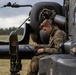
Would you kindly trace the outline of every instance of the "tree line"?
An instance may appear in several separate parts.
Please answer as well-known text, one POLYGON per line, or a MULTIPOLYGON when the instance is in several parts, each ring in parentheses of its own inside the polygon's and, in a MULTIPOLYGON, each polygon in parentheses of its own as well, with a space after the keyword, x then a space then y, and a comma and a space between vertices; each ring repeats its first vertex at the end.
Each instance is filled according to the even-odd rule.
MULTIPOLYGON (((18 28, 14 27, 9 27, 11 28, 4 28, 6 29, 0 28, 0 35, 9 35, 11 31, 14 31, 18 28)), ((24 28, 20 28, 17 32, 18 35, 23 35, 24 28)))

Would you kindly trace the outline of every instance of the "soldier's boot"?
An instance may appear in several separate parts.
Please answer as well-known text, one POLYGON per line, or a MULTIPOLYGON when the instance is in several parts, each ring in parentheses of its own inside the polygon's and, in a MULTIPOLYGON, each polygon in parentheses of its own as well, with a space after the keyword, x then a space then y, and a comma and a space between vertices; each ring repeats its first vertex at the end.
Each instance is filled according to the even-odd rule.
POLYGON ((31 72, 26 75, 39 75, 35 72, 36 73, 31 72))

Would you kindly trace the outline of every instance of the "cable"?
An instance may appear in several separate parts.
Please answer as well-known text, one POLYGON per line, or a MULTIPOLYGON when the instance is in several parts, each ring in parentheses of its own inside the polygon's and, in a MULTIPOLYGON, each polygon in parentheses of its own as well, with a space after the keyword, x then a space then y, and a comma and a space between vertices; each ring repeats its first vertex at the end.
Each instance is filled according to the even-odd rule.
POLYGON ((30 16, 18 27, 15 31, 16 33, 20 27, 28 20, 29 20, 30 16))
POLYGON ((34 51, 32 52, 36 54, 37 52, 32 49, 28 46, 27 47, 32 51, 34 51))

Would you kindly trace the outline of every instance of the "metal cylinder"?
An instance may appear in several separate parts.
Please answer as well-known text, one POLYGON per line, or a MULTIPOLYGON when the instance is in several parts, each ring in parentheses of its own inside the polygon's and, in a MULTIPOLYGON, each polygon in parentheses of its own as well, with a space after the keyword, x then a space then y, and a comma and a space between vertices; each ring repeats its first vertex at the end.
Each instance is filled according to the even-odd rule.
MULTIPOLYGON (((21 59, 31 59, 36 53, 36 49, 33 49, 35 48, 31 45, 19 45, 19 55, 21 59)), ((0 48, 0 59, 9 59, 10 58, 9 49, 9 45, 1 45, 0 48)))
POLYGON ((60 25, 65 25, 66 21, 66 18, 64 16, 56 15, 54 19, 54 22, 60 25))

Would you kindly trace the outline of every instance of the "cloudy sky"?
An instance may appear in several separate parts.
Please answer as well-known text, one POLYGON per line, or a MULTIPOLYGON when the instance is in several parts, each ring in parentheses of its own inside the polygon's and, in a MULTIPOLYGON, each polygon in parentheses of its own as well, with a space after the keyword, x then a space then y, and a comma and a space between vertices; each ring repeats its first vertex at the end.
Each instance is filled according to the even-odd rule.
MULTIPOLYGON (((17 27, 28 17, 29 13, 29 11, 32 9, 30 7, 20 8, 12 8, 8 7, 6 8, 0 8, 0 28, 7 28, 13 26, 17 27)), ((33 5, 38 2, 47 1, 52 1, 60 3, 62 5, 63 4, 63 0, 0 0, 0 7, 1 7, 9 2, 13 3, 17 2, 15 3, 23 5, 25 4, 29 4, 33 5)))

